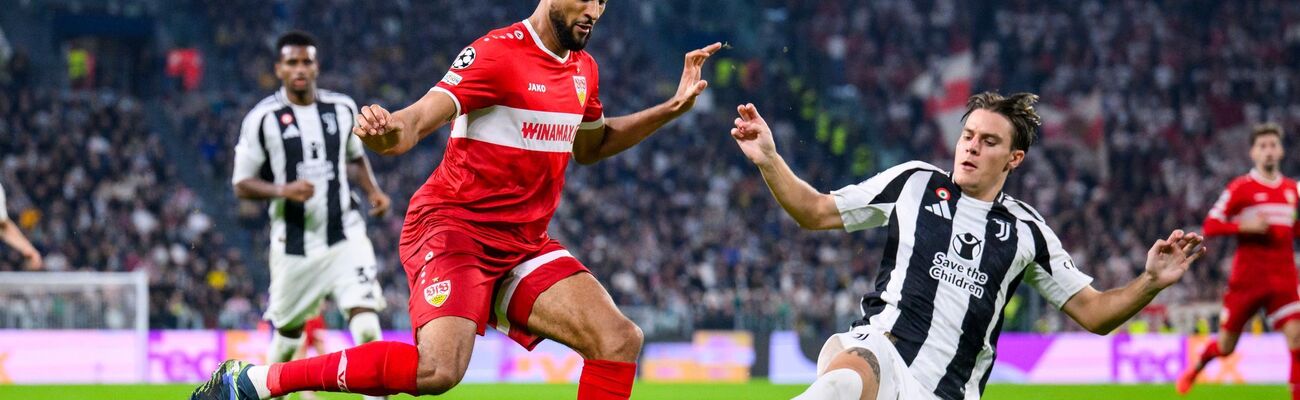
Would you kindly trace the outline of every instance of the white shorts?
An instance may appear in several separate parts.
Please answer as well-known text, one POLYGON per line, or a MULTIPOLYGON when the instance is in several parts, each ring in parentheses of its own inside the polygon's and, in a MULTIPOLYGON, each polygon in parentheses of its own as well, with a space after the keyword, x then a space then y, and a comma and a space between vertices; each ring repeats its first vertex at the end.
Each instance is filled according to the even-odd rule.
POLYGON ((817 376, 824 374, 831 360, 845 350, 852 348, 864 348, 875 355, 880 365, 880 383, 876 400, 920 399, 925 400, 938 400, 937 395, 923 389, 921 384, 914 377, 894 345, 881 330, 866 325, 855 327, 847 332, 832 335, 824 345, 817 359, 817 376))
POLYGON ((270 277, 269 302, 264 317, 276 327, 301 327, 306 321, 317 314, 321 300, 329 295, 342 311, 354 308, 369 308, 377 311, 385 308, 386 303, 376 277, 376 260, 372 245, 368 238, 362 236, 354 239, 347 239, 332 246, 328 250, 307 256, 300 256, 272 253, 270 257, 270 277))

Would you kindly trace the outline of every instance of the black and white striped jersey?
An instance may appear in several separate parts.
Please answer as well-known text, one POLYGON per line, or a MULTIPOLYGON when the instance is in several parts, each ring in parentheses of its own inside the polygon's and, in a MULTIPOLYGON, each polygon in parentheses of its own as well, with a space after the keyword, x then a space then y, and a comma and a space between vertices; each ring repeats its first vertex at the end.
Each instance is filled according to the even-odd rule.
POLYGON ((9 216, 7 210, 7 205, 6 198, 3 186, 0 186, 0 221, 9 221, 9 216))
POLYGON ((853 325, 867 324, 893 333, 896 348, 917 380, 941 399, 978 399, 988 378, 996 353, 995 345, 1002 326, 1004 305, 1024 279, 1059 309, 1073 295, 1090 284, 1092 278, 1079 271, 1051 229, 1033 208, 1002 193, 992 203, 965 196, 945 171, 924 162, 914 161, 895 166, 863 182, 831 192, 848 232, 887 225, 889 231, 875 290, 863 298, 864 318, 853 325))
POLYGON ((232 184, 254 176, 281 185, 301 179, 310 180, 316 192, 305 204, 276 198, 269 203, 271 221, 271 247, 273 254, 301 255, 315 254, 347 238, 365 236, 364 219, 354 207, 345 163, 365 156, 360 139, 351 133, 357 108, 355 102, 347 95, 318 89, 315 103, 306 107, 290 103, 283 89, 261 101, 245 116, 236 148, 232 184))

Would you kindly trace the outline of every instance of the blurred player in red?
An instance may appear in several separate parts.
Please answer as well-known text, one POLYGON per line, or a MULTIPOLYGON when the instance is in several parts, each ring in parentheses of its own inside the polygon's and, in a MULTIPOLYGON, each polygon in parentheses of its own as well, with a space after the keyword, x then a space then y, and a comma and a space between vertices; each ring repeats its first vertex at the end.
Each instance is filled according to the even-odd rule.
MULTIPOLYGON (((325 325, 322 315, 318 315, 306 321, 303 327, 303 340, 302 345, 296 351, 292 358, 294 360, 307 359, 309 350, 314 350, 317 356, 328 353, 324 344, 325 325)), ((316 400, 317 396, 311 391, 298 392, 301 400, 316 400)))
POLYGON ((1300 228, 1296 223, 1297 201, 1297 182, 1281 175, 1279 166, 1284 153, 1282 143, 1283 129, 1275 124, 1262 124, 1255 127, 1251 135, 1250 156, 1255 166, 1249 173, 1233 180, 1217 201, 1204 222, 1205 236, 1237 236, 1238 242, 1221 316, 1221 327, 1218 337, 1204 348, 1197 363, 1184 371, 1176 381, 1176 390, 1181 394, 1187 394, 1201 370, 1214 358, 1232 354, 1245 324, 1262 307, 1266 312, 1266 320, 1273 329, 1284 333, 1291 356, 1291 371, 1289 381, 1293 400, 1300 400, 1300 318, 1300 297, 1297 293, 1297 273, 1294 261, 1293 240, 1300 228))
POLYGON ((569 159, 585 165, 610 157, 639 143, 662 126, 690 110, 708 83, 700 79, 702 63, 722 46, 718 43, 688 53, 676 93, 668 101, 631 115, 606 119, 603 112, 598 65, 584 48, 605 8, 606 0, 541 0, 532 17, 490 32, 463 49, 439 83, 413 105, 392 114, 376 104, 362 108, 354 131, 370 149, 389 156, 405 153, 438 128, 454 120, 444 159, 423 186, 412 196, 399 249, 410 287, 409 305, 417 346, 382 341, 319 357, 268 366, 251 366, 235 360, 225 362, 192 398, 241 400, 279 396, 306 389, 370 394, 442 394, 456 385, 466 373, 475 338, 491 325, 530 350, 546 337, 571 347, 584 358, 577 394, 578 399, 627 399, 630 395, 643 338, 641 330, 620 312, 605 289, 576 258, 546 232, 558 204, 569 159))

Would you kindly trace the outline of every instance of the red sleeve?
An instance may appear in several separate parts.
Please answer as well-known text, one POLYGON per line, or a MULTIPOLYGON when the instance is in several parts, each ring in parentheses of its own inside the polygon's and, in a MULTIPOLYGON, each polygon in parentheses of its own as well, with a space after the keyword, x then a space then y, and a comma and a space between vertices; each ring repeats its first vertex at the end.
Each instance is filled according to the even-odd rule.
POLYGON ((1238 223, 1232 221, 1232 217, 1239 211, 1239 207, 1237 199, 1241 197, 1232 193, 1240 187, 1234 183, 1229 185, 1220 196, 1208 214, 1204 222, 1204 230, 1203 234, 1207 236, 1234 235, 1239 233, 1238 223))
POLYGON ((604 126, 604 120, 603 105, 599 96, 599 68, 594 59, 590 59, 590 80, 588 90, 589 92, 582 121, 581 129, 596 129, 604 126))
POLYGON ((502 61, 506 59, 506 48, 481 38, 463 49, 452 61, 450 69, 440 82, 431 90, 447 92, 456 103, 458 110, 457 115, 465 114, 498 104, 501 94, 499 77, 506 76, 509 63, 502 61))
MULTIPOLYGON (((1300 237, 1300 224, 1293 220, 1292 228, 1292 238, 1300 237)), ((1293 183, 1291 191, 1292 189, 1295 193, 1297 197, 1294 198, 1300 199, 1300 183, 1290 182, 1293 183)), ((1300 217, 1300 209, 1299 207, 1293 215, 1293 219, 1300 217)))

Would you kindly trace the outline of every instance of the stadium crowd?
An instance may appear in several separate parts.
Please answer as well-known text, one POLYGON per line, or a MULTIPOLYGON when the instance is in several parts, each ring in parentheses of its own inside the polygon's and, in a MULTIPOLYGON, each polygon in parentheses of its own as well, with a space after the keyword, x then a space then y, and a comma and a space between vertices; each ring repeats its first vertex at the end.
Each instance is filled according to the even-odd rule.
MULTIPOLYGON (((719 37, 737 44, 713 60, 710 92, 691 114, 626 153, 592 166, 574 166, 551 231, 605 282, 615 299, 651 335, 677 335, 700 328, 799 329, 824 333, 840 329, 858 314, 858 298, 872 288, 884 233, 803 232, 777 206, 727 134, 735 104, 753 101, 766 114, 791 165, 822 191, 835 189, 904 160, 921 159, 946 168, 952 162, 944 134, 958 127, 940 126, 927 114, 924 96, 911 89, 918 78, 939 72, 950 55, 971 50, 970 83, 975 90, 1037 91, 1045 106, 1073 115, 1089 99, 1098 99, 1098 137, 1074 116, 1048 129, 1022 169, 1012 174, 1007 192, 1038 207, 1098 288, 1115 287, 1139 272, 1149 244, 1172 228, 1196 228, 1228 180, 1248 170, 1246 129, 1255 121, 1276 121, 1293 134, 1300 126, 1300 4, 1282 1, 1202 2, 1174 7, 1139 1, 1001 2, 829 0, 825 1, 765 0, 730 24, 710 23, 708 1, 614 3, 588 49, 601 62, 601 94, 611 116, 669 97, 680 69, 680 53, 719 37), (662 32, 666 43, 641 40, 648 32, 662 32), (694 28, 664 32, 664 26, 681 22, 694 28)), ((12 214, 36 212, 28 229, 51 268, 119 270, 148 267, 154 280, 154 327, 250 327, 258 321, 266 289, 240 277, 266 264, 265 208, 254 202, 207 218, 173 176, 175 166, 140 119, 139 102, 106 93, 68 94, 21 89, 0 98, 0 148, 12 214), (209 218, 235 218, 255 233, 254 253, 244 258, 210 228, 209 218)), ((239 122, 254 103, 277 88, 270 42, 290 27, 310 30, 320 38, 321 86, 394 109, 416 100, 442 75, 454 54, 480 34, 525 16, 533 1, 469 2, 450 7, 438 2, 362 3, 344 7, 310 7, 304 1, 192 3, 212 28, 207 83, 201 90, 176 95, 174 124, 205 157, 199 165, 205 177, 228 192, 231 156, 239 122)), ((370 223, 388 301, 384 326, 405 330, 407 284, 394 254, 406 202, 440 160, 446 134, 436 134, 407 156, 392 158, 371 155, 381 185, 393 198, 394 215, 370 223)), ((1208 258, 1157 303, 1218 302, 1231 255, 1230 240, 1215 240, 1208 258)), ((1079 330, 1041 301, 1023 300, 1007 329, 1079 330)), ((1300 157, 1290 157, 1282 172, 1300 175, 1300 157)))

